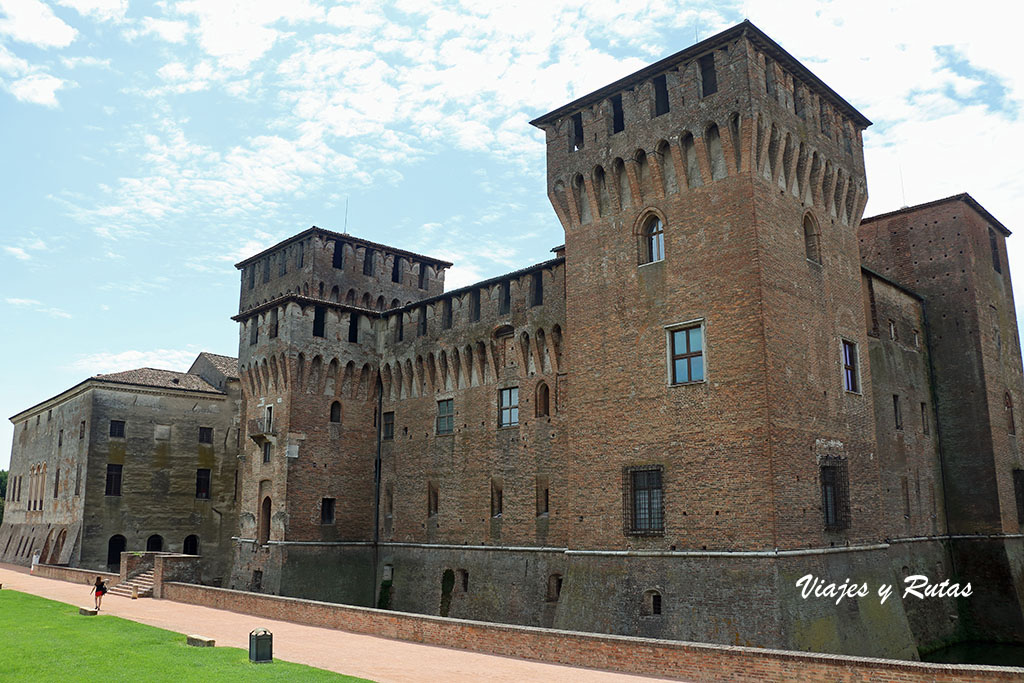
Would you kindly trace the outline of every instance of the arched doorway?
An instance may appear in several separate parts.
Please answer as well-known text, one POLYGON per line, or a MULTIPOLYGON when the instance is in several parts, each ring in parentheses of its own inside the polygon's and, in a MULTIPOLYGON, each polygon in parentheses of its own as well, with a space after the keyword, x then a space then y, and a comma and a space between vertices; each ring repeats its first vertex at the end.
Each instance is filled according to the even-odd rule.
POLYGON ((271 506, 272 505, 271 498, 268 496, 263 499, 261 508, 259 524, 258 543, 262 545, 267 543, 269 539, 270 528, 271 506))
POLYGON ((199 537, 196 535, 189 535, 184 539, 183 546, 183 553, 190 555, 199 555, 199 537))
POLYGON ((120 567, 120 554, 126 550, 126 538, 122 535, 118 534, 111 537, 108 543, 108 553, 107 560, 108 570, 112 571, 119 571, 120 567))
POLYGON ((150 536, 147 540, 146 551, 159 552, 163 551, 163 537, 157 534, 155 534, 150 536))

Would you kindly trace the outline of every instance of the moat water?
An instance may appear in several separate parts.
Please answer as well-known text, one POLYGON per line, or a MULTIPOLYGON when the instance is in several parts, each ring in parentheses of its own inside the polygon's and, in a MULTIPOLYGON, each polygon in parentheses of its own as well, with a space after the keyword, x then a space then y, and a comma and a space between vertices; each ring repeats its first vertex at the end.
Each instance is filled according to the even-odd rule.
POLYGON ((1024 667, 1024 644, 1015 644, 980 642, 967 642, 955 644, 921 656, 924 662, 960 664, 979 664, 983 665, 1024 667))

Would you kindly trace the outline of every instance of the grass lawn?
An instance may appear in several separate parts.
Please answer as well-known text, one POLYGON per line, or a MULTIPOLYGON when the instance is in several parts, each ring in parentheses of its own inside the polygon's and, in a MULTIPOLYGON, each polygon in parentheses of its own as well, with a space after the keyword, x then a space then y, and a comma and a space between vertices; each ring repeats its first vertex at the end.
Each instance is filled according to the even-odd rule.
POLYGON ((184 635, 103 614, 93 617, 78 615, 78 607, 6 589, 0 592, 0 681, 189 681, 287 680, 292 681, 362 681, 308 666, 276 660, 271 663, 251 664, 246 650, 225 647, 201 648, 186 646, 184 635))

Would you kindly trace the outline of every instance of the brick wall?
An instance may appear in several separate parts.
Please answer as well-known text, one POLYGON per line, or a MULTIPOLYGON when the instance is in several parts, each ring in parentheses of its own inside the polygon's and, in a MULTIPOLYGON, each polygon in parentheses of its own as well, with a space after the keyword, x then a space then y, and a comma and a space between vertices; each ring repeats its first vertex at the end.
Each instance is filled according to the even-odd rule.
POLYGON ((928 664, 874 659, 805 654, 774 650, 709 645, 616 636, 605 636, 414 615, 175 583, 164 585, 164 599, 299 623, 468 650, 576 666, 697 681, 762 681, 766 680, 824 682, 873 680, 899 682, 1020 681, 1024 671, 1016 668, 928 664))

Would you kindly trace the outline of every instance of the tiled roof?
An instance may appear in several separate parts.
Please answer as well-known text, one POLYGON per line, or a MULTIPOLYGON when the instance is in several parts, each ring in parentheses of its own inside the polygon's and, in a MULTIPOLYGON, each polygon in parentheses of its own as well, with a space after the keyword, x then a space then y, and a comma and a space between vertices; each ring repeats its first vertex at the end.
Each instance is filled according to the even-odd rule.
POLYGON ((132 370, 106 374, 101 374, 94 377, 95 380, 154 387, 218 393, 223 393, 200 377, 196 375, 167 370, 148 368, 141 368, 132 370))
POLYGON ((204 357, 208 360, 222 373, 227 377, 237 379, 239 375, 238 368, 238 359, 234 357, 225 356, 202 351, 199 356, 204 357))

